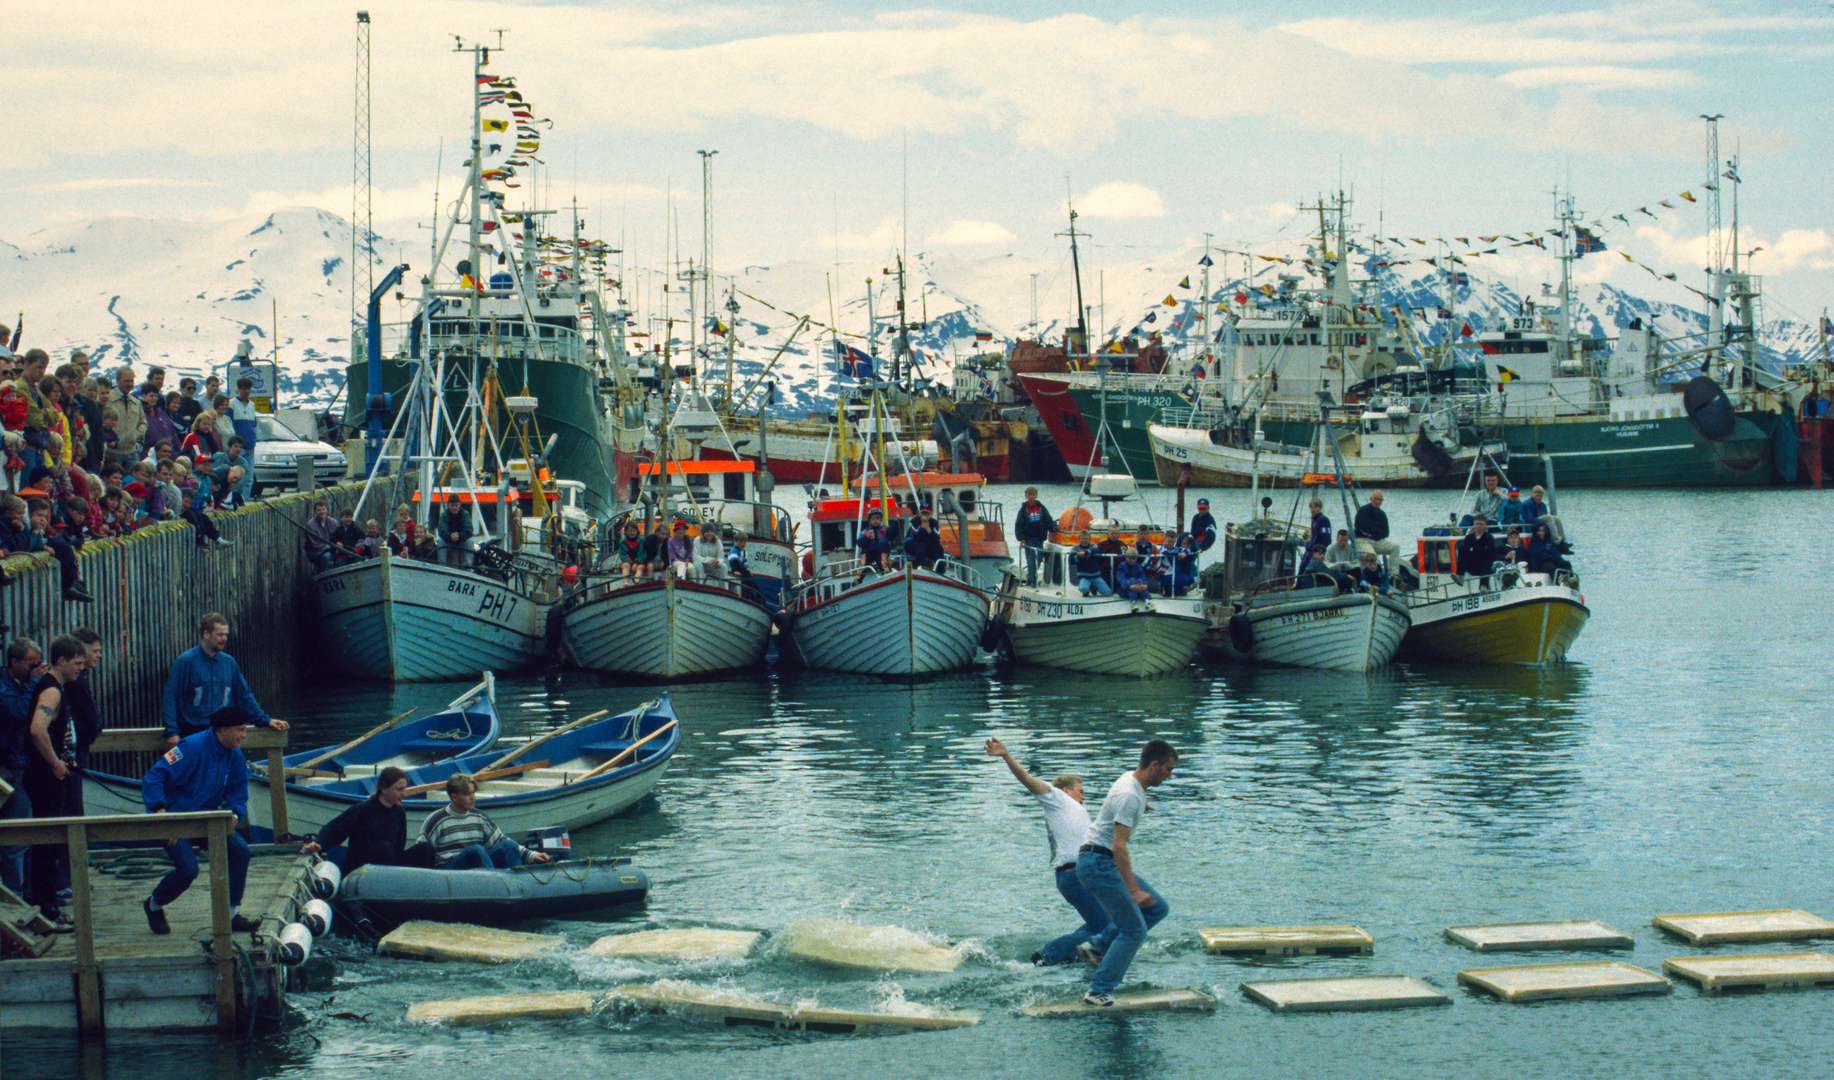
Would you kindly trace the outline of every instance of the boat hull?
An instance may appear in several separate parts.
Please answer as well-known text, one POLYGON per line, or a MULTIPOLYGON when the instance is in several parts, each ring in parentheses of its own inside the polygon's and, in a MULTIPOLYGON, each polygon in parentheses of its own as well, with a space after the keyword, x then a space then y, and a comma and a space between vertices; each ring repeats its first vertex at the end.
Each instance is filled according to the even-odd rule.
POLYGON ((1366 593, 1307 597, 1302 593, 1270 602, 1251 602, 1239 609, 1219 605, 1216 624, 1204 637, 1205 650, 1245 662, 1349 672, 1368 672, 1385 666, 1393 659, 1413 620, 1406 606, 1398 600, 1366 593), (1245 651, 1237 648, 1228 623, 1237 614, 1246 619, 1253 633, 1253 646, 1245 651))
POLYGON ((619 586, 595 586, 580 599, 570 599, 564 607, 562 633, 567 650, 581 667, 604 673, 663 680, 703 677, 762 664, 770 636, 771 616, 764 606, 721 586, 674 580, 672 576, 663 581, 619 586))
POLYGON ((973 664, 987 617, 986 594, 966 584, 927 572, 908 570, 870 580, 796 610, 789 628, 790 659, 817 670, 904 677, 924 675, 964 669, 973 664))
POLYGON ((551 604, 467 569, 395 557, 385 552, 381 557, 324 572, 314 578, 323 644, 334 661, 345 671, 362 677, 403 682, 463 680, 478 677, 483 671, 518 672, 547 658, 546 617, 551 604))
POLYGON ((1013 602, 1004 633, 1018 662, 1098 675, 1142 677, 1177 671, 1191 664, 1207 626, 1200 601, 1194 599, 1154 597, 1152 610, 1133 612, 1130 602, 1119 598, 1021 597, 1013 602))
MULTIPOLYGON (((1302 486, 1305 477, 1321 471, 1336 474, 1336 463, 1328 458, 1320 468, 1312 453, 1274 453, 1213 444, 1204 430, 1155 426, 1151 430, 1153 462, 1159 484, 1175 487, 1187 467, 1191 487, 1247 488, 1252 486, 1283 488, 1302 486)), ((1407 437, 1385 436, 1386 446, 1368 445, 1363 453, 1343 457, 1344 475, 1356 485, 1390 488, 1422 487, 1436 484, 1434 477, 1413 461, 1407 437)), ((1467 474, 1469 454, 1461 464, 1446 474, 1448 483, 1462 482, 1467 474)))
POLYGON ((1407 598, 1413 621, 1400 650, 1402 658, 1467 663, 1502 664, 1543 664, 1563 659, 1590 617, 1582 594, 1562 584, 1532 582, 1505 589, 1480 589, 1472 578, 1467 589, 1428 589, 1407 598))

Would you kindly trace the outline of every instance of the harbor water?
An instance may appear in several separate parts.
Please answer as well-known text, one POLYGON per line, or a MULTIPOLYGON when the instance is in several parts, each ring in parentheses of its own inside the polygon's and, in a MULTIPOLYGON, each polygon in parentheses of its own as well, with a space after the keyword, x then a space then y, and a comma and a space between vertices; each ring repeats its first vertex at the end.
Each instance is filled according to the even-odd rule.
MULTIPOLYGON (((914 684, 774 670, 670 689, 685 739, 655 795, 618 819, 573 834, 577 853, 630 855, 655 882, 648 907, 614 917, 524 926, 566 937, 555 958, 492 968, 381 958, 353 938, 334 941, 335 983, 291 996, 292 1016, 278 1033, 220 1046, 213 1036, 119 1032, 86 1047, 65 1034, 0 1032, 5 1077, 114 1077, 610 1076, 816 1077, 988 1075, 1061 1078, 1793 1075, 1827 1059, 1834 989, 1707 996, 1683 983, 1663 997, 1507 1005, 1459 989, 1458 969, 1568 957, 1472 954, 1441 939, 1447 925, 1592 917, 1635 935, 1635 949, 1607 955, 1658 971, 1664 957, 1780 950, 1794 946, 1693 948, 1650 927, 1656 914, 1796 907, 1834 918, 1829 859, 1834 713, 1826 555, 1834 492, 1561 492, 1591 619, 1567 663, 1544 669, 1399 666, 1368 676, 1210 664, 1145 682, 994 665, 914 684), (1135 864, 1172 905, 1134 962, 1128 987, 1196 987, 1216 994, 1217 1011, 1039 1020, 1018 1014, 1025 1003, 1081 993, 1087 969, 1032 967, 1033 950, 1077 921, 1051 887, 1041 813, 981 742, 998 735, 1035 774, 1080 773, 1095 801, 1150 737, 1168 739, 1183 755, 1133 843, 1135 864), (763 1031, 611 1009, 592 1019, 444 1029, 407 1024, 408 1004, 438 998, 617 985, 673 978, 842 1009, 978 1011, 979 1026, 936 1033, 841 1035, 763 1031), (1243 980, 1395 973, 1417 975, 1448 992, 1452 1006, 1383 1013, 1273 1015, 1239 992, 1243 980), (584 947, 607 932, 693 925, 764 930, 766 939, 748 960, 676 965, 590 957, 584 947), (1373 956, 1238 960, 1204 954, 1199 927, 1357 924, 1376 938, 1373 956), (789 936, 826 935, 864 952, 896 946, 903 932, 962 949, 953 973, 865 975, 812 967, 786 955, 789 936)), ((445 702, 458 687, 362 685, 329 675, 298 700, 266 703, 308 744, 335 743, 411 706, 445 702)), ((658 692, 574 671, 502 680, 498 689, 508 735, 535 734, 595 709, 625 710, 658 692)), ((1389 492, 1387 510, 1402 538, 1456 508, 1446 493, 1389 492)), ((1218 520, 1246 517, 1247 492, 1211 493, 1218 520)), ((1172 492, 1152 490, 1147 503, 1168 521, 1172 492)), ((1075 501, 1066 486, 1044 492, 1053 512, 1075 501)), ((1021 496, 997 489, 1009 520, 1021 496)), ((1293 494, 1271 493, 1283 517, 1293 494)))

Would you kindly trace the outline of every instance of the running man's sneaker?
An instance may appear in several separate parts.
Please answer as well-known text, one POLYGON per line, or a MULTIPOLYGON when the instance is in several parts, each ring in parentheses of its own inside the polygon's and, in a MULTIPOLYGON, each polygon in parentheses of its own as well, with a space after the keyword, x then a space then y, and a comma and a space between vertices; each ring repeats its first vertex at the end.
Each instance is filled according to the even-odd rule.
POLYGON ((1081 999, 1086 1006, 1105 1008, 1115 1006, 1115 999, 1109 994, 1090 991, 1081 999))
POLYGON ((1090 942, 1085 941, 1076 946, 1076 955, 1091 967, 1099 966, 1104 954, 1097 951, 1090 942))

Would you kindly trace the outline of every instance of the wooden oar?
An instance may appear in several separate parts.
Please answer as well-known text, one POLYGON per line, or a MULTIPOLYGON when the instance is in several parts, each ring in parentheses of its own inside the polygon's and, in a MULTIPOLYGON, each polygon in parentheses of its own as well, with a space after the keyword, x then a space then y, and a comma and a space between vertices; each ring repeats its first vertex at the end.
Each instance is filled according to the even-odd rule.
POLYGON ((678 721, 672 720, 621 752, 616 756, 571 782, 581 782, 603 774, 618 765, 627 757, 633 755, 638 748, 675 727, 678 721))
POLYGON ((297 770, 309 770, 355 747, 364 741, 389 729, 418 710, 410 709, 394 718, 381 724, 353 740, 333 749, 320 754, 296 766, 288 767, 287 772, 291 773, 297 770))
POLYGON ((285 777, 289 779, 296 778, 310 779, 315 778, 342 778, 343 773, 328 771, 295 767, 291 767, 284 770, 285 777))
POLYGON ((561 734, 608 715, 610 710, 606 709, 587 715, 523 744, 518 748, 488 764, 484 769, 487 771, 505 766, 528 751, 561 734))
MULTIPOLYGON (((551 763, 547 759, 498 770, 481 772, 473 775, 471 779, 480 783, 546 767, 551 763)), ((420 794, 445 786, 446 780, 411 787, 406 790, 404 797, 420 794)))

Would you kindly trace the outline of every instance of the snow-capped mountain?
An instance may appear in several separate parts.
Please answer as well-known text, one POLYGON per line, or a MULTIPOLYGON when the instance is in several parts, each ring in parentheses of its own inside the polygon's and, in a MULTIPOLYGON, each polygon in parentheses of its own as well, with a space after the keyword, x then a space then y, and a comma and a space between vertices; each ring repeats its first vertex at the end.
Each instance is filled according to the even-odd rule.
MULTIPOLYGON (((0 322, 20 311, 26 325, 21 347, 42 347, 59 360, 80 347, 107 364, 162 365, 175 374, 201 374, 228 361, 244 340, 258 357, 277 356, 288 403, 326 405, 339 395, 350 342, 350 224, 327 211, 297 207, 263 217, 207 224, 112 217, 65 225, 0 245, 0 322)), ((836 377, 831 324, 838 326, 844 343, 879 358, 892 356, 899 317, 894 265, 856 262, 839 265, 803 263, 747 267, 730 275, 735 314, 719 299, 715 315, 729 328, 736 391, 767 371, 776 386, 775 413, 820 410, 836 377), (791 336, 805 314, 815 322, 791 336)), ((905 309, 919 377, 946 383, 953 363, 1022 336, 1057 337, 1075 318, 1068 262, 1036 265, 1013 255, 969 259, 946 253, 913 253, 905 280, 905 309)), ((1291 273, 1314 285, 1302 263, 1270 263, 1246 276, 1212 270, 1208 304, 1202 290, 1201 249, 1194 247, 1148 261, 1083 270, 1084 298, 1097 339, 1156 333, 1175 350, 1200 343, 1206 305, 1213 335, 1223 324, 1217 308, 1291 273)), ((1364 267, 1381 291, 1381 306, 1425 313, 1415 328, 1429 341, 1503 323, 1524 299, 1508 285, 1475 273, 1449 296, 1445 277, 1428 266, 1379 266, 1371 258, 1364 267)), ((1705 330, 1702 312, 1598 284, 1576 288, 1575 327, 1609 337, 1639 319, 1671 337, 1705 330)), ((687 296, 632 296, 631 350, 660 350, 668 326, 677 364, 688 347, 687 296)), ((1775 367, 1820 355, 1819 334, 1811 325, 1776 320, 1762 328, 1767 361, 1775 367)), ((411 264, 415 247, 377 238, 365 250, 379 279, 403 251, 411 264)), ((715 382, 723 382, 728 337, 707 333, 702 350, 715 382)), ((412 310, 413 289, 385 301, 384 322, 403 321, 412 310)))

